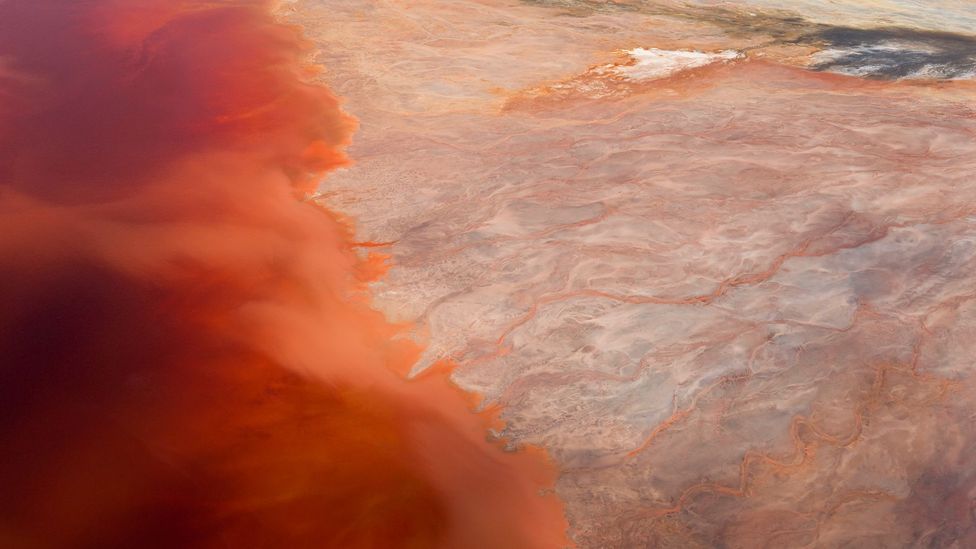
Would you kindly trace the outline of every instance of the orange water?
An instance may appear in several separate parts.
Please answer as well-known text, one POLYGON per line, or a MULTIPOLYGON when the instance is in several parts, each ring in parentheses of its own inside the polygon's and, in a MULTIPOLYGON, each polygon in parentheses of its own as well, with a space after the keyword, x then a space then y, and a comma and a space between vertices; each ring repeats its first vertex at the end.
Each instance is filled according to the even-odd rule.
POLYGON ((0 545, 7 547, 546 547, 565 545, 565 522, 558 500, 538 493, 553 482, 553 471, 540 452, 505 453, 484 438, 492 417, 470 413, 470 398, 449 384, 443 371, 409 383, 401 376, 420 349, 370 307, 365 281, 382 273, 382 265, 356 256, 348 228, 334 215, 302 199, 325 172, 347 162, 341 150, 356 126, 327 89, 303 82, 305 47, 296 29, 276 24, 263 1, 10 0, 0 3, 0 429, 2 500, 0 545))

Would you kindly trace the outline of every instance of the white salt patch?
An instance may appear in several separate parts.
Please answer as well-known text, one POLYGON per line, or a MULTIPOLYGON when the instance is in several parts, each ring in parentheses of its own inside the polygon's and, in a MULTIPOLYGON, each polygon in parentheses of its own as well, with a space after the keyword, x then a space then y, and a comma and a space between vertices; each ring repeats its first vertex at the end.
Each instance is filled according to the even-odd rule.
POLYGON ((704 66, 715 62, 732 60, 743 56, 740 52, 733 50, 726 50, 716 53, 711 53, 689 50, 664 50, 653 48, 637 48, 625 51, 636 61, 631 65, 614 67, 612 71, 620 76, 633 80, 648 80, 662 78, 681 71, 704 66))

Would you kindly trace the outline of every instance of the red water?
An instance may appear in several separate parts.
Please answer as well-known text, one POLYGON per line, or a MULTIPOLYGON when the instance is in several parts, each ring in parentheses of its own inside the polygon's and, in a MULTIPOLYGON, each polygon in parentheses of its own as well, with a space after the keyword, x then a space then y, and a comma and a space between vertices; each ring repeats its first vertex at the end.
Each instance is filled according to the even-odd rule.
POLYGON ((336 216, 302 199, 324 173, 346 162, 341 150, 356 126, 327 89, 306 83, 305 47, 296 29, 276 24, 263 1, 8 0, 0 3, 0 377, 0 546, 9 547, 545 547, 566 544, 560 503, 537 492, 552 483, 553 471, 539 452, 506 453, 484 439, 491 417, 470 413, 470 397, 452 387, 442 372, 409 383, 401 376, 419 350, 370 306, 365 281, 383 270, 354 254, 348 229, 336 216))

